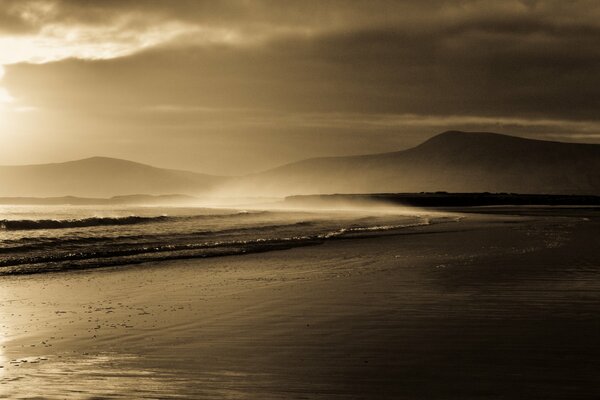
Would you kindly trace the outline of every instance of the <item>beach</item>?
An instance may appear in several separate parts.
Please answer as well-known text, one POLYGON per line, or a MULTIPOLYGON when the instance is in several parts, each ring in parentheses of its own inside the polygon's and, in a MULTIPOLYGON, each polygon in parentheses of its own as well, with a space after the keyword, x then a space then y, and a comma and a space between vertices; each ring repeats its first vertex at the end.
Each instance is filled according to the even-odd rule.
POLYGON ((584 209, 519 215, 471 213, 445 223, 412 227, 370 238, 339 238, 313 246, 226 257, 167 261, 101 269, 0 277, 0 398, 96 399, 101 398, 295 399, 499 399, 536 398, 553 399, 591 399, 600 397, 600 253, 598 211, 584 209))

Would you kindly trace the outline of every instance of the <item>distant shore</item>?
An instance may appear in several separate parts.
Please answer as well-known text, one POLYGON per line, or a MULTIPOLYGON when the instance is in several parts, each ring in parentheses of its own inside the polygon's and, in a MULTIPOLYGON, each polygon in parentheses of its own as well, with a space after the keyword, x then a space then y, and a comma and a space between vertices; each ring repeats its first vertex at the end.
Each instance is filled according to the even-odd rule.
POLYGON ((493 193, 459 193, 437 192, 424 192, 422 193, 390 193, 356 194, 303 195, 285 197, 286 204, 293 205, 331 206, 374 202, 383 203, 391 205, 398 205, 418 207, 466 207, 511 205, 526 206, 530 205, 549 206, 600 206, 600 196, 590 195, 565 195, 541 194, 493 193))
MULTIPOLYGON (((374 202, 385 203, 391 205, 400 205, 420 207, 467 207, 505 205, 592 206, 600 206, 600 196, 592 195, 493 193, 482 192, 476 193, 423 192, 419 193, 385 193, 298 195, 287 196, 283 200, 286 205, 299 206, 331 206, 374 202)), ((50 197, 0 197, 0 205, 152 205, 172 205, 193 206, 208 201, 214 203, 223 199, 204 198, 181 194, 158 195, 136 194, 132 195, 115 196, 108 198, 93 198, 72 196, 50 197)), ((263 198, 254 197, 238 199, 247 204, 257 203, 276 204, 277 198, 267 197, 263 198)), ((228 203, 235 204, 235 199, 226 199, 228 203)))

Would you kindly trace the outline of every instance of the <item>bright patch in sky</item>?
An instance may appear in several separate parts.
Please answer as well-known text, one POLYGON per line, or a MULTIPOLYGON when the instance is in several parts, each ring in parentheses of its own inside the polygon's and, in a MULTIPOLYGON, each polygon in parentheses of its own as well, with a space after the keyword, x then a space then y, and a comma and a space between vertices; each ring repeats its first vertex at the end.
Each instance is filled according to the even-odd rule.
POLYGON ((0 103, 11 103, 14 99, 8 92, 6 89, 2 88, 0 88, 0 103))
MULTIPOLYGON (((13 97, 9 94, 7 90, 1 87, 0 88, 0 104, 3 103, 9 103, 13 101, 13 97)), ((4 68, 0 64, 0 79, 1 81, 3 77, 5 73, 5 72, 4 68)))
POLYGON ((139 31, 131 31, 120 25, 108 28, 103 27, 52 25, 42 28, 38 34, 34 35, 6 36, 0 38, 0 65, 5 65, 23 62, 36 63, 43 63, 57 61, 69 58, 92 59, 107 59, 125 56, 133 53, 168 41, 191 30, 186 25, 178 23, 168 23, 139 31))

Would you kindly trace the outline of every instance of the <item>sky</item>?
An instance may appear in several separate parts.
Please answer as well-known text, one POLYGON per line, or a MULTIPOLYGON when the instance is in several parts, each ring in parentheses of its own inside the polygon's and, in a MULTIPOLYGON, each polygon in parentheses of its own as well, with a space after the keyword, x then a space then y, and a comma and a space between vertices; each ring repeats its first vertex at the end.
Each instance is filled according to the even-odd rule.
POLYGON ((308 157, 386 152, 409 148, 442 131, 453 129, 496 132, 549 140, 600 143, 600 2, 595 0, 403 1, 329 1, 73 0, 0 0, 0 166, 66 161, 95 156, 117 157, 166 167, 223 175, 247 174, 308 157))

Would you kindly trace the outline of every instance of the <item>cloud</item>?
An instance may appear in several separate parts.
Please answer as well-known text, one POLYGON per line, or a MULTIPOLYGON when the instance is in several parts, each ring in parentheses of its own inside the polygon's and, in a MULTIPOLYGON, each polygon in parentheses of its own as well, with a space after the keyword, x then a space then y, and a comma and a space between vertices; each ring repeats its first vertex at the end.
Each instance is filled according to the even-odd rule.
POLYGON ((408 32, 397 29, 376 29, 322 34, 318 36, 282 36, 258 45, 198 45, 162 46, 116 59, 92 62, 71 60, 40 66, 23 65, 10 67, 5 83, 12 93, 18 93, 33 105, 60 106, 69 107, 75 104, 96 108, 165 104, 202 107, 271 108, 277 110, 304 112, 343 112, 442 115, 477 115, 489 117, 505 117, 567 119, 598 119, 597 108, 600 95, 600 50, 596 44, 600 39, 600 29, 567 27, 559 29, 542 23, 492 23, 487 20, 477 24, 471 21, 467 26, 444 27, 442 32, 408 32))
POLYGON ((160 142, 177 136, 198 146, 195 154, 187 144, 172 150, 174 164, 182 159, 176 151, 188 152, 189 163, 206 163, 197 168, 215 171, 228 148, 252 147, 254 160, 243 150, 231 151, 230 158, 242 157, 255 168, 312 155, 347 154, 406 147, 444 129, 494 130, 526 136, 598 141, 600 84, 600 3, 591 0, 413 1, 195 1, 143 1, 131 0, 46 1, 0 0, 0 62, 7 69, 1 84, 13 100, 12 108, 35 107, 37 124, 75 146, 83 133, 93 132, 94 140, 88 137, 90 149, 116 141, 161 148, 160 142))
MULTIPOLYGON (((165 0, 160 1, 108 0, 3 0, 0 10, 0 20, 4 35, 41 42, 37 49, 52 47, 53 40, 63 39, 66 46, 78 41, 81 46, 90 45, 90 51, 63 52, 64 56, 106 58, 111 54, 117 57, 145 49, 139 42, 145 42, 151 46, 165 43, 176 37, 186 43, 204 44, 208 43, 251 44, 293 36, 307 37, 365 31, 399 31, 409 36, 455 34, 464 31, 514 31, 517 37, 525 30, 537 29, 558 34, 570 31, 599 29, 600 6, 594 1, 572 1, 567 4, 562 1, 519 1, 515 0, 487 1, 476 0, 456 2, 423 0, 402 2, 381 0, 365 1, 327 1, 282 2, 273 0, 235 1, 181 0, 176 2, 165 0), (122 48, 112 53, 105 51, 102 57, 94 56, 94 52, 101 51, 102 43, 109 47, 116 43, 124 47, 128 42, 129 50, 122 48), (137 36, 145 37, 153 33, 155 40, 141 40, 137 36)), ((58 55, 41 59, 60 59, 58 55)), ((22 61, 31 61, 32 57, 24 57, 22 61)))

